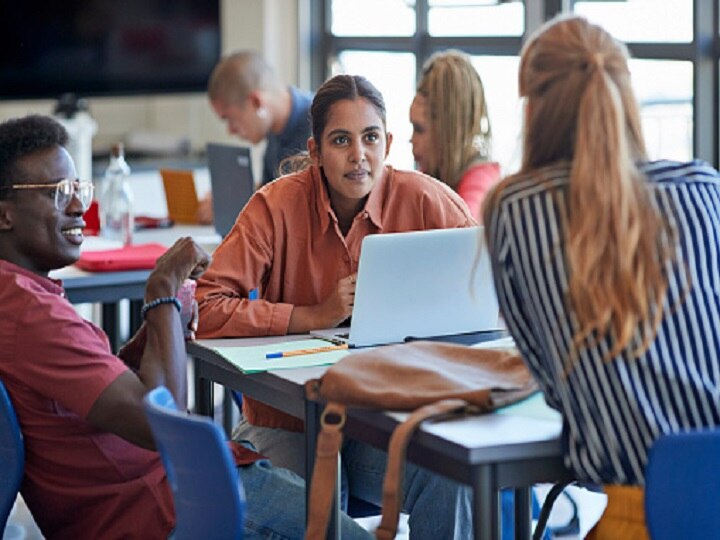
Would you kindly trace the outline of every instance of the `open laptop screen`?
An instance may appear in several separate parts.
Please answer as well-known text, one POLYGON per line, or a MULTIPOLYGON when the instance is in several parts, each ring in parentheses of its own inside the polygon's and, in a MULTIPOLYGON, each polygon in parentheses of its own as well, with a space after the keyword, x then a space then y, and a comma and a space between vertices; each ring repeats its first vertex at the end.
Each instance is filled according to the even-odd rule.
MULTIPOLYGON (((498 329, 499 310, 487 251, 480 246, 481 228, 473 227, 372 235, 365 238, 362 245, 352 318, 348 341, 351 346, 358 347, 400 342, 408 339, 458 335, 498 329), (479 258, 475 267, 476 254, 479 258)), ((325 330, 312 334, 338 339, 325 330)))
POLYGON ((238 215, 252 195, 254 190, 254 186, 250 154, 250 149, 246 147, 208 143, 207 148, 208 168, 209 168, 212 193, 214 223, 217 233, 225 237, 235 223, 238 215))

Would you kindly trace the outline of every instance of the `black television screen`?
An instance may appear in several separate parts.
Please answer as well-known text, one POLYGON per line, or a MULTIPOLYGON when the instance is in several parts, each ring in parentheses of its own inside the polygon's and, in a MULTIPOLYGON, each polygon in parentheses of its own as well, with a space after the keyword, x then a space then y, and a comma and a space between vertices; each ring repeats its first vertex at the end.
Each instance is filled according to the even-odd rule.
POLYGON ((171 93, 201 91, 205 89, 209 75, 220 55, 220 35, 219 0, 13 0, 4 2, 0 19, 0 99, 56 98, 65 93, 87 96, 171 93))

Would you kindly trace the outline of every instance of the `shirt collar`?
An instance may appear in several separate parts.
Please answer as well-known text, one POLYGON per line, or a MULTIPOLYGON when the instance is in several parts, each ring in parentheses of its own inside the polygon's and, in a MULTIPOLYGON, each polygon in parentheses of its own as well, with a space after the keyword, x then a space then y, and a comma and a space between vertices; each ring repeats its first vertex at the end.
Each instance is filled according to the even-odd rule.
POLYGON ((387 187, 391 181, 393 170, 391 166, 385 166, 385 173, 374 185, 366 203, 364 210, 368 218, 379 230, 383 230, 383 216, 384 205, 387 199, 387 187))
POLYGON ((25 268, 5 260, 0 260, 0 272, 3 272, 19 274, 33 281, 51 293, 64 297, 65 293, 62 285, 62 281, 58 279, 48 278, 39 275, 25 268))
MULTIPOLYGON (((389 166, 385 166, 385 173, 376 183, 373 187, 364 208, 358 214, 368 219, 380 230, 382 230, 382 220, 385 197, 386 185, 390 176, 393 174, 393 169, 389 166)), ((318 195, 316 198, 316 206, 319 217, 322 230, 326 231, 332 224, 337 222, 337 218, 332 208, 329 194, 319 167, 314 164, 311 168, 311 174, 315 191, 318 195)))

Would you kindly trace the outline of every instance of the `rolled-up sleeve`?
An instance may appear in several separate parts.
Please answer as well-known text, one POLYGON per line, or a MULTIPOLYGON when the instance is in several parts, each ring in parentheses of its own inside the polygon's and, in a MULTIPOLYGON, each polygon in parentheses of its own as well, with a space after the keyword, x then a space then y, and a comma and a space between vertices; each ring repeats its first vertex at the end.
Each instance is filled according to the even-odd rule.
POLYGON ((281 302, 276 303, 260 298, 253 300, 249 298, 251 290, 263 291, 273 262, 273 230, 272 217, 263 198, 256 195, 250 201, 225 239, 215 252, 211 266, 198 282, 197 297, 199 308, 199 321, 198 336, 204 338, 242 336, 284 335, 287 331, 293 305, 281 302))

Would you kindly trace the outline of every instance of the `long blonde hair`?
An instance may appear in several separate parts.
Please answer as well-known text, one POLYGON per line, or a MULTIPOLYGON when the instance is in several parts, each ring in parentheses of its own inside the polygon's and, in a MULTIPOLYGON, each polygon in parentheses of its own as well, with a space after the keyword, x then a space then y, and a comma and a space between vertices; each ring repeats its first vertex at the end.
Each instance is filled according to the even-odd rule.
MULTIPOLYGON (((567 303, 580 324, 573 341, 576 348, 607 336, 614 340, 608 359, 627 349, 634 357, 644 352, 656 334, 662 315, 662 306, 668 291, 666 263, 673 258, 674 232, 652 204, 643 176, 635 164, 646 157, 638 106, 631 89, 627 49, 601 28, 580 17, 563 17, 546 23, 525 45, 522 51, 519 75, 519 95, 528 98, 521 175, 546 165, 565 160, 571 164, 565 220, 565 254, 569 272, 567 303), (633 339, 639 329, 640 342, 633 339)), ((492 206, 504 188, 513 182, 517 175, 501 183, 485 207, 486 224, 492 206)), ((576 349, 566 361, 570 369, 576 355, 576 349)))
POLYGON ((426 98, 431 137, 435 146, 430 161, 430 174, 441 179, 455 190, 464 172, 470 164, 476 161, 486 161, 490 160, 491 144, 491 131, 483 85, 480 77, 472 64, 468 55, 458 50, 451 49, 433 54, 425 63, 416 92, 426 98))

